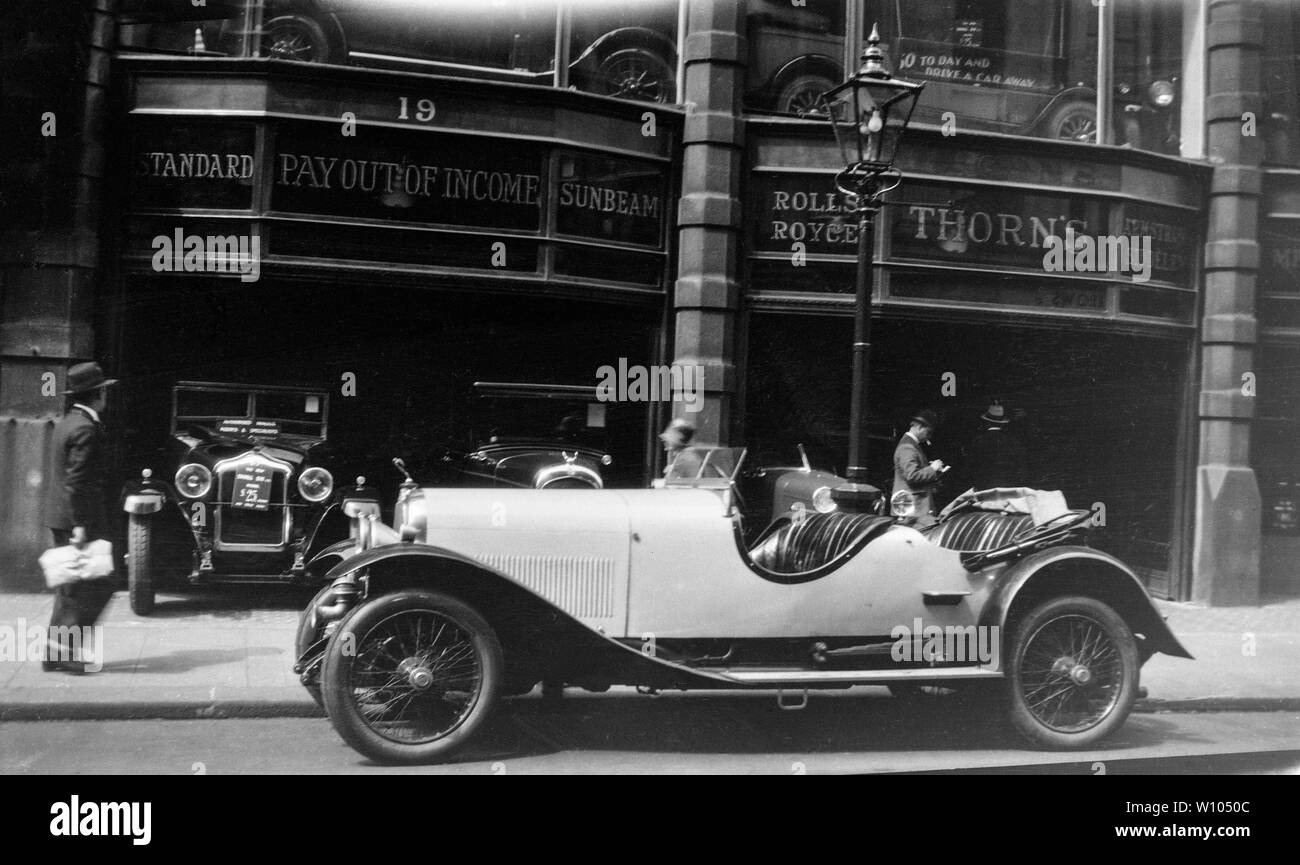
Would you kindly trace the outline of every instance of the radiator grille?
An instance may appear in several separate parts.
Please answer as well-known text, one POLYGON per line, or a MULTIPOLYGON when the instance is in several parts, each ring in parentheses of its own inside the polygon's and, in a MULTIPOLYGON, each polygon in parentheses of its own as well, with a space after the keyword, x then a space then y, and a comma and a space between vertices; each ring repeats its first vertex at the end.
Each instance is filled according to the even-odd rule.
POLYGON ((614 615, 614 560, 607 558, 587 557, 503 555, 479 556, 483 563, 508 575, 552 602, 561 609, 579 618, 606 618, 614 615))

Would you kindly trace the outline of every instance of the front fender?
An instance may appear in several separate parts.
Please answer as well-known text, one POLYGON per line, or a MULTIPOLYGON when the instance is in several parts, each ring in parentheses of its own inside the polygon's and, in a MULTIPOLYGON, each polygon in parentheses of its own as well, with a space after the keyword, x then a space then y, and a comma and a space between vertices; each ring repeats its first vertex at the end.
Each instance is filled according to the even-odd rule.
POLYGON ((362 602, 394 590, 409 588, 432 588, 452 595, 471 605, 488 620, 501 639, 514 679, 527 682, 557 677, 569 682, 588 680, 659 687, 714 687, 731 682, 724 677, 699 671, 645 653, 583 623, 506 574, 465 555, 440 547, 415 543, 399 543, 371 549, 340 562, 325 576, 328 582, 365 570, 366 590, 362 602))
POLYGON ((1136 574, 1114 556, 1088 547, 1068 545, 1054 547, 1034 553, 1012 564, 999 574, 980 615, 980 625, 997 626, 1004 635, 1010 635, 1009 626, 1016 617, 1047 598, 1064 595, 1087 595, 1107 603, 1123 618, 1139 641, 1143 661, 1156 652, 1189 659, 1193 657, 1175 637, 1136 574))
POLYGON ((351 538, 346 538, 319 550, 307 563, 308 570, 312 571, 314 566, 325 563, 331 559, 336 559, 342 562, 356 554, 356 541, 351 538))

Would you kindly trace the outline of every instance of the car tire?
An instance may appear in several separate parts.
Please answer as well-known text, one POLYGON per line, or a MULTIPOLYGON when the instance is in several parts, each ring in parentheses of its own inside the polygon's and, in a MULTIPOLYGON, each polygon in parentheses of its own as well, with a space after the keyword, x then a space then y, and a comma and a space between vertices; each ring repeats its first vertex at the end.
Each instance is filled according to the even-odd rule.
POLYGON ((333 53, 328 36, 323 27, 312 18, 300 15, 289 14, 276 17, 265 23, 261 52, 264 57, 304 62, 327 63, 331 61, 333 53))
POLYGON ((505 674, 501 644, 488 622, 473 608, 451 596, 427 590, 407 590, 365 601, 338 625, 328 644, 321 678, 325 708, 336 731, 355 750, 379 764, 418 764, 444 760, 470 740, 491 712, 499 696, 505 674), (366 686, 367 676, 382 685, 366 686), (449 663, 443 660, 450 652, 455 658, 449 663), (439 654, 430 665, 430 656, 437 650, 439 654), (412 706, 416 707, 413 719, 408 713, 412 706), (425 624, 442 626, 426 629, 425 624))
POLYGON ((1015 730, 1035 745, 1050 749, 1076 749, 1090 747, 1110 735, 1125 722, 1139 691, 1139 665, 1137 643, 1126 623, 1110 606, 1091 597, 1073 596, 1048 600, 1017 620, 1009 646, 1006 685, 1009 691, 1009 718, 1015 730))
POLYGON ((1060 105, 1053 111, 1044 127, 1048 138, 1094 143, 1097 141, 1097 127, 1096 108, 1094 104, 1080 100, 1073 100, 1060 105))
POLYGON ((654 52, 641 48, 626 48, 612 52, 601 61, 596 73, 600 92, 612 97, 659 103, 675 101, 675 83, 673 70, 665 60, 654 52))
MULTIPOLYGON (((316 608, 323 598, 333 587, 332 583, 328 583, 315 594, 305 609, 301 612, 295 638, 295 663, 318 640, 323 629, 316 618, 316 608)), ((318 673, 315 682, 303 685, 319 707, 325 709, 320 681, 320 673, 318 673)))
POLYGON ((153 558, 152 517, 142 514, 130 514, 128 522, 127 553, 127 576, 129 600, 132 612, 138 616, 148 616, 154 611, 156 598, 153 579, 153 558))
POLYGON ((824 116, 820 106, 820 98, 822 94, 834 87, 837 83, 825 75, 817 73, 802 73, 791 78, 779 89, 774 108, 778 112, 802 117, 817 116, 824 116))

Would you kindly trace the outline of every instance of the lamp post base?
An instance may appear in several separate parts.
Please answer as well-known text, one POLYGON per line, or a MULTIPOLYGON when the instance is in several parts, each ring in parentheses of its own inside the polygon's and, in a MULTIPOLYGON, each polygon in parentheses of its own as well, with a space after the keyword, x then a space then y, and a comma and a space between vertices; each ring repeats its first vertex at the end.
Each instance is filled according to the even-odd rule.
POLYGON ((831 498, 842 511, 853 513, 875 513, 882 496, 881 490, 868 484, 849 481, 831 490, 831 498))

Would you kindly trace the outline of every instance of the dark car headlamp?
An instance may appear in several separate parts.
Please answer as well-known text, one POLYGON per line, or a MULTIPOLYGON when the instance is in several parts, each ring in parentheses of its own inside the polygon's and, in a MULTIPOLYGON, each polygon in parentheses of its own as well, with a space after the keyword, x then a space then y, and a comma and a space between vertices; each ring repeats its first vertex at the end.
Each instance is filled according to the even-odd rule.
POLYGON ((302 498, 310 502, 319 502, 329 497, 333 490, 333 478, 328 470, 318 467, 311 467, 301 473, 298 479, 298 490, 302 498))
POLYGON ((838 506, 833 500, 832 491, 829 486, 823 486, 815 490, 811 497, 811 503, 814 509, 820 513, 828 513, 837 510, 838 506))
POLYGON ((174 478, 175 487, 180 494, 191 499, 198 499, 204 497, 210 491, 212 484, 212 473, 207 467, 196 463, 190 463, 182 466, 178 469, 174 478))
POLYGON ((1148 89, 1148 98, 1152 105, 1159 108, 1166 108, 1174 103, 1176 96, 1176 89, 1173 82, 1161 79, 1152 83, 1148 89))

